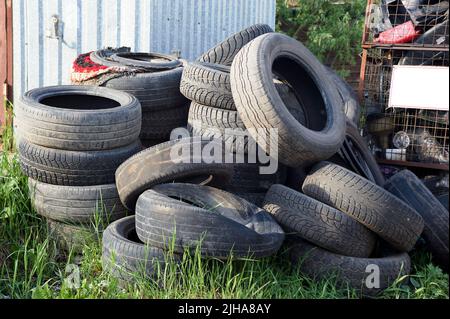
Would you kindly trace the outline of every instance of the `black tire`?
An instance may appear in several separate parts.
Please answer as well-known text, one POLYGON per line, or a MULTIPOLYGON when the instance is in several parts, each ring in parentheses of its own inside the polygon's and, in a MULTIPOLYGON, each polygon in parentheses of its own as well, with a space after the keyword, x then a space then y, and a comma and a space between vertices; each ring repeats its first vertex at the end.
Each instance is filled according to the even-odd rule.
POLYGON ((330 68, 326 67, 330 75, 338 90, 340 96, 343 101, 344 105, 344 111, 348 121, 349 121, 358 127, 360 122, 361 114, 361 108, 359 104, 358 99, 352 87, 334 71, 330 68))
POLYGON ((35 89, 29 91, 15 103, 15 127, 18 135, 31 143, 50 148, 80 151, 85 150, 89 151, 111 149, 128 145, 138 138, 141 127, 141 109, 139 101, 134 97, 122 92, 110 89, 91 86, 54 86, 35 89))
MULTIPOLYGON (((341 165, 371 181, 372 182, 382 187, 385 183, 385 179, 374 157, 368 148, 366 143, 359 133, 357 128, 353 123, 348 121, 347 124, 346 135, 344 143, 339 151, 338 156, 342 158, 344 165, 341 165)), ((340 165, 339 161, 331 161, 339 165, 340 165)))
POLYGON ((449 195, 448 193, 446 194, 436 195, 436 197, 443 206, 448 210, 449 208, 449 195))
POLYGON ((430 251, 434 260, 448 272, 449 266, 449 212, 433 195, 420 180, 415 174, 408 170, 403 170, 392 177, 385 183, 385 188, 390 192, 415 209, 423 218, 425 225, 423 235, 426 242, 426 246, 430 251))
POLYGON ((140 239, 145 243, 165 249, 173 247, 174 251, 182 253, 185 249, 194 250, 199 248, 202 255, 223 259, 230 257, 249 257, 258 258, 273 255, 278 251, 284 239, 283 231, 267 212, 244 200, 229 193, 208 186, 172 183, 159 185, 145 192, 139 197, 136 207, 136 230, 140 239))
POLYGON ((193 150, 204 146, 206 142, 192 138, 185 138, 183 139, 173 140, 150 148, 143 151, 130 158, 119 167, 116 172, 116 183, 121 201, 128 209, 133 210, 140 194, 156 185, 175 181, 184 182, 196 182, 203 183, 210 180, 211 185, 218 186, 223 186, 227 184, 232 175, 232 168, 230 165, 221 163, 206 163, 203 157, 198 159, 198 154, 193 154, 193 150), (189 148, 189 154, 183 154, 185 163, 172 161, 171 156, 172 149, 177 146, 189 148))
POLYGON ((97 64, 109 67, 116 67, 123 68, 123 64, 118 62, 111 59, 111 56, 117 53, 129 53, 131 49, 130 47, 125 47, 113 48, 109 47, 107 48, 98 50, 91 52, 89 56, 92 62, 96 63, 97 64))
POLYGON ((103 268, 120 281, 131 282, 134 276, 140 274, 145 274, 150 277, 155 276, 159 270, 163 272, 167 261, 179 262, 180 257, 175 254, 171 255, 160 248, 148 246, 142 243, 136 235, 135 216, 130 216, 116 221, 108 226, 103 233, 103 237, 102 244, 103 248, 102 253, 102 260, 103 268))
POLYGON ((71 186, 84 186, 108 184, 114 183, 114 175, 116 170, 119 165, 131 156, 141 150, 141 145, 139 141, 133 143, 124 147, 109 150, 99 151, 72 151, 52 149, 32 144, 23 139, 20 139, 18 149, 21 168, 25 175, 41 182, 49 184, 71 186))
POLYGON ((180 90, 185 97, 197 103, 217 108, 236 111, 231 91, 230 76, 230 68, 222 65, 202 62, 192 62, 185 65, 181 79, 180 90))
POLYGON ((247 129, 255 129, 251 132, 256 141, 258 133, 256 129, 266 129, 266 136, 261 136, 258 143, 269 154, 271 145, 267 141, 271 128, 278 129, 278 149, 280 161, 287 166, 296 167, 316 162, 330 157, 338 151, 345 138, 345 118, 342 101, 336 88, 323 65, 316 59, 312 53, 299 42, 287 36, 275 33, 271 33, 259 37, 247 45, 236 55, 231 68, 231 83, 233 96, 237 110, 247 129), (289 111, 276 89, 273 79, 273 74, 285 79, 292 87, 297 97, 302 99, 302 106, 306 114, 307 126, 302 125, 289 111))
POLYGON ((180 92, 180 82, 183 69, 182 67, 157 72, 137 73, 115 78, 108 80, 103 86, 126 92, 134 96, 140 101, 143 113, 151 111, 156 111, 179 107, 185 105, 189 102, 180 92))
POLYGON ((261 35, 267 33, 274 32, 269 25, 263 24, 255 24, 235 34, 234 34, 206 52, 197 59, 201 62, 206 62, 219 64, 231 66, 233 60, 236 55, 245 45, 261 35))
POLYGON ((157 145, 160 144, 164 143, 168 141, 167 139, 162 140, 156 139, 141 139, 141 143, 143 147, 143 149, 146 149, 157 145))
POLYGON ((266 193, 264 192, 249 192, 245 193, 241 192, 234 191, 236 192, 231 192, 235 195, 257 206, 257 207, 261 207, 263 206, 264 198, 266 193))
POLYGON ((176 68, 181 66, 182 62, 172 56, 162 54, 154 53, 128 52, 118 52, 111 55, 110 58, 111 60, 119 63, 126 66, 136 67, 154 70, 164 70, 176 68))
POLYGON ((169 140, 172 130, 179 127, 187 127, 187 122, 189 109, 189 105, 182 105, 182 106, 165 110, 154 111, 150 112, 144 112, 142 115, 142 127, 140 135, 141 139, 169 140))
POLYGON ((301 191, 301 190, 303 183, 306 178, 307 174, 307 170, 306 169, 302 167, 297 167, 299 168, 287 168, 287 179, 285 185, 294 190, 302 192, 301 191))
POLYGON ((303 240, 297 240, 290 250, 290 256, 293 263, 299 265, 300 271, 309 277, 316 280, 326 280, 335 276, 338 284, 344 288, 348 287, 354 289, 363 296, 374 296, 389 287, 399 278, 410 273, 411 265, 410 259, 407 253, 389 253, 377 258, 364 258, 344 256, 333 253, 315 246, 303 240), (376 274, 370 266, 378 266, 379 272, 379 288, 367 288, 366 281, 371 279, 367 277, 372 273, 376 274))
POLYGON ((286 180, 287 170, 285 166, 280 165, 280 166, 275 174, 260 174, 260 167, 264 164, 256 163, 237 163, 233 165, 233 175, 226 189, 234 194, 235 192, 242 193, 252 193, 265 192, 274 184, 283 184, 286 180))
POLYGON ((49 238, 55 242, 58 248, 69 253, 71 252, 77 254, 82 253, 83 249, 90 244, 98 242, 99 238, 95 230, 90 227, 86 226, 72 224, 68 224, 55 221, 47 218, 48 234, 49 238))
POLYGON ((122 205, 119 198, 115 184, 88 186, 64 186, 47 184, 36 181, 30 178, 28 184, 32 203, 38 214, 52 220, 65 223, 74 224, 91 224, 97 221, 108 224, 127 215, 127 211, 122 205), (99 221, 97 219, 96 214, 98 214, 99 221))
POLYGON ((269 190, 265 196, 263 208, 274 216, 276 220, 282 227, 286 234, 300 237, 318 246, 333 252, 347 256, 360 257, 369 257, 374 249, 376 238, 372 232, 360 223, 340 211, 282 185, 273 185, 269 190))
POLYGON ((315 165, 305 180, 302 189, 304 193, 347 214, 364 225, 400 251, 409 251, 413 248, 423 229, 423 219, 415 210, 399 199, 382 188, 358 175, 333 163, 323 162, 315 165))
POLYGON ((193 129, 197 132, 204 131, 206 135, 207 132, 220 130, 223 135, 226 129, 239 129, 246 130, 244 123, 240 119, 237 111, 223 109, 204 105, 192 101, 189 111, 188 121, 189 127, 193 129), (201 128, 197 127, 200 126, 201 128))

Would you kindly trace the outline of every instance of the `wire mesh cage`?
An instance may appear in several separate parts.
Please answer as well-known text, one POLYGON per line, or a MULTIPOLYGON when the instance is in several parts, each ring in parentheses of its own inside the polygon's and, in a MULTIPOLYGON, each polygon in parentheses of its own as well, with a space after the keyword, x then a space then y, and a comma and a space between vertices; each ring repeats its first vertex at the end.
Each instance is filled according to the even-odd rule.
POLYGON ((440 164, 448 166, 449 156, 448 111, 421 109, 388 108, 388 104, 393 68, 397 65, 408 65, 449 66, 448 50, 406 48, 402 50, 383 48, 373 48, 368 50, 365 62, 364 83, 365 115, 364 132, 370 136, 371 148, 379 160, 440 164))
POLYGON ((369 0, 366 15, 366 23, 363 41, 364 45, 393 46, 391 45, 422 47, 448 47, 448 27, 449 1, 439 0, 369 0))

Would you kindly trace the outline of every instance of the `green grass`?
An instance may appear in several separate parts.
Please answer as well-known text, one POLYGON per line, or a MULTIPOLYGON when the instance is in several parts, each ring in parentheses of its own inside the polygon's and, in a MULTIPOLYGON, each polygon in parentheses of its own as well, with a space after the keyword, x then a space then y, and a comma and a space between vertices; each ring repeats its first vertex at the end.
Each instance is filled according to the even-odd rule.
MULTIPOLYGON (((32 208, 29 197, 26 177, 21 174, 16 155, 9 156, 4 151, 0 156, 0 298, 357 298, 356 292, 345 289, 337 289, 334 279, 319 282, 313 281, 303 276, 296 267, 292 267, 284 251, 280 252, 277 256, 260 260, 232 261, 207 260, 200 258, 198 253, 194 254, 185 253, 179 268, 173 263, 160 270, 158 280, 151 280, 137 273, 134 285, 122 288, 117 280, 101 269, 101 240, 95 240, 85 245, 81 258, 74 255, 61 253, 50 236, 45 222, 32 208), (75 263, 79 266, 81 285, 77 288, 72 288, 67 282, 66 265, 75 263)), ((406 285, 395 284, 381 295, 380 298, 448 298, 448 277, 437 267, 432 265, 428 255, 419 251, 412 255, 414 270, 409 279, 412 284, 406 285)))

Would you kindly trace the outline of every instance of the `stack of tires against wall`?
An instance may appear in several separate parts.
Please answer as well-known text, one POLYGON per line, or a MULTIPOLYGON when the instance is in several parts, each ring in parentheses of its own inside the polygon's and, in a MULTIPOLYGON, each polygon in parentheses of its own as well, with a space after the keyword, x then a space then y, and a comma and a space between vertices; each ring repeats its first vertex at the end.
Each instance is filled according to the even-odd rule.
POLYGON ((131 95, 111 89, 86 86, 56 86, 35 89, 26 93, 15 104, 15 126, 21 169, 29 178, 29 188, 32 202, 37 212, 48 220, 50 238, 54 238, 59 247, 68 251, 79 252, 88 241, 96 239, 96 234, 103 229, 111 222, 126 215, 127 211, 120 201, 115 184, 115 171, 121 163, 142 149, 139 137, 141 122, 141 109, 139 101, 131 95))
MULTIPOLYGON (((365 295, 374 295, 393 284, 395 280, 410 271, 410 260, 407 252, 413 248, 423 229, 424 223, 422 217, 410 206, 378 185, 384 182, 365 145, 354 127, 346 117, 343 99, 328 70, 300 43, 282 34, 270 33, 256 38, 241 49, 232 62, 230 78, 233 99, 240 118, 246 128, 253 132, 257 129, 278 129, 278 156, 281 163, 293 169, 303 168, 304 177, 298 177, 296 189, 274 184, 265 195, 263 209, 271 213, 289 235, 290 253, 293 262, 300 265, 301 272, 315 279, 326 279, 335 276, 338 283, 345 287, 350 287, 365 295), (273 80, 274 76, 291 87, 300 102, 300 108, 293 112, 280 95, 273 80), (346 168, 327 160, 337 156, 346 168)), ((268 146, 261 143, 261 147, 269 153, 268 146)))
POLYGON ((211 144, 195 138, 187 137, 160 144, 149 148, 135 155, 122 164, 116 171, 116 183, 121 200, 125 207, 135 212, 135 216, 127 217, 111 224, 103 234, 103 266, 124 285, 134 282, 136 276, 144 276, 155 278, 163 274, 170 265, 176 265, 184 252, 199 252, 201 256, 221 259, 246 257, 259 258, 275 254, 283 243, 285 233, 269 213, 239 197, 215 187, 225 187, 233 173, 233 167, 227 164, 211 162, 202 157, 202 154, 195 151, 211 144), (179 156, 177 150, 185 150, 179 156))
MULTIPOLYGON (((189 111, 188 127, 192 135, 206 140, 221 139, 225 142, 224 147, 226 151, 232 153, 234 174, 228 186, 227 190, 260 206, 264 198, 265 193, 272 184, 284 183, 286 179, 286 167, 281 166, 270 174, 260 174, 259 166, 264 165, 257 156, 253 157, 249 156, 249 143, 255 142, 244 133, 246 129, 236 109, 231 90, 230 75, 230 67, 235 56, 243 46, 259 36, 273 31, 267 24, 254 25, 231 36, 205 53, 194 62, 187 63, 184 68, 180 88, 181 93, 192 101, 189 111), (238 163, 237 158, 241 158, 238 163)), ((282 90, 282 94, 289 95, 287 91, 282 90)))
POLYGON ((179 89, 181 76, 183 70, 182 61, 168 55, 153 53, 131 53, 129 48, 123 47, 115 49, 104 49, 80 55, 74 62, 72 77, 72 84, 86 84, 102 86, 126 92, 134 96, 140 101, 142 109, 142 126, 140 137, 143 147, 149 147, 169 140, 172 129, 180 127, 186 127, 189 105, 185 97, 181 94, 179 89))

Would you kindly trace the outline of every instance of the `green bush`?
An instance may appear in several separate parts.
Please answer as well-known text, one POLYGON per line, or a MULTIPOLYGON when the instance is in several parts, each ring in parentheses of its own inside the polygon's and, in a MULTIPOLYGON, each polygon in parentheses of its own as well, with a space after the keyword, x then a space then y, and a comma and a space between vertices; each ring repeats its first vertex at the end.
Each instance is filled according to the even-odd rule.
MULTIPOLYGON (((285 33, 301 41, 323 62, 328 64, 344 76, 348 76, 348 67, 356 63, 356 58, 361 51, 361 41, 364 23, 366 0, 344 0, 340 1, 320 0, 297 0, 297 5, 294 7, 289 7, 286 0, 277 0, 277 30, 285 33)), ((291 3, 296 1, 289 1, 291 3)))

